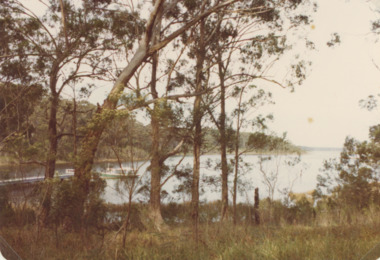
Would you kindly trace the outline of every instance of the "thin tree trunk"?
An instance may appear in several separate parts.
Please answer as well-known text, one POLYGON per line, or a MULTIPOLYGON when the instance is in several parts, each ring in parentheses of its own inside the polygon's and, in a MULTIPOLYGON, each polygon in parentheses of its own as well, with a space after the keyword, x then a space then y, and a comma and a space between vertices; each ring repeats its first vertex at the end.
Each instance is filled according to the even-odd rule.
MULTIPOLYGON (((200 95, 195 98, 193 109, 194 134, 193 147, 193 155, 194 159, 193 168, 192 196, 191 206, 192 210, 191 217, 192 215, 193 231, 193 237, 196 242, 198 242, 199 224, 199 192, 200 170, 200 157, 201 153, 202 133, 202 129, 201 122, 203 113, 201 107, 202 98, 200 95)), ((206 55, 204 40, 204 29, 205 23, 203 19, 200 24, 200 30, 198 48, 197 53, 196 76, 196 92, 202 91, 203 73, 203 67, 205 59, 205 53, 206 55)), ((204 8, 204 5, 201 6, 204 8)))
POLYGON ((160 194, 161 188, 160 190, 161 184, 161 170, 159 148, 159 119, 155 115, 157 108, 154 108, 151 120, 152 134, 152 155, 150 168, 151 176, 151 180, 150 203, 150 216, 156 229, 160 230, 163 223, 163 219, 161 213, 161 199, 160 194))
POLYGON ((59 99, 57 94, 56 93, 52 93, 48 126, 48 127, 49 149, 47 157, 47 164, 45 172, 45 179, 52 178, 54 177, 55 168, 57 152, 58 143, 57 138, 57 115, 58 105, 59 99))
MULTIPOLYGON (((47 157, 46 161, 45 176, 45 180, 50 179, 54 177, 56 162, 57 151, 58 147, 57 132, 57 113, 58 107, 59 97, 55 90, 55 84, 53 81, 51 88, 51 95, 50 110, 48 126, 48 132, 49 148, 47 157)), ((49 182, 45 187, 46 190, 42 202, 42 207, 41 212, 39 218, 39 222, 40 220, 42 226, 45 226, 47 224, 51 206, 51 201, 52 187, 49 182)))
POLYGON ((239 160, 239 144, 240 136, 241 118, 240 120, 241 115, 240 111, 241 107, 242 98, 244 91, 244 87, 241 91, 239 99, 237 117, 236 127, 235 148, 235 161, 233 187, 233 222, 235 226, 237 222, 237 184, 238 180, 239 160))
POLYGON ((221 176, 222 182, 222 199, 221 218, 221 222, 223 222, 227 216, 228 206, 228 174, 227 153, 226 148, 227 150, 226 124, 225 97, 224 73, 222 59, 219 52, 218 57, 218 65, 220 82, 221 96, 221 104, 220 125, 219 129, 220 133, 221 155, 221 168, 222 172, 221 176))
POLYGON ((254 213, 255 223, 256 225, 260 225, 260 221, 259 208, 259 188, 255 188, 254 203, 254 213))
POLYGON ((123 248, 125 248, 127 234, 127 230, 129 225, 131 213, 132 207, 132 193, 134 192, 130 192, 129 195, 128 203, 127 216, 123 225, 124 230, 123 234, 122 243, 123 248))
MULTIPOLYGON (((239 142, 240 132, 240 128, 238 125, 236 131, 235 150, 235 161, 233 187, 233 224, 236 225, 237 221, 237 183, 238 179, 239 159, 239 142)), ((238 114, 238 123, 240 120, 240 114, 238 114)))
POLYGON ((72 122, 73 124, 72 128, 73 134, 73 138, 74 136, 73 143, 74 141, 73 148, 74 160, 76 159, 77 155, 77 103, 75 95, 75 92, 74 91, 73 108, 72 122))
POLYGON ((198 241, 198 237, 199 211, 199 191, 200 169, 200 165, 201 143, 201 122, 200 101, 196 100, 194 104, 195 111, 194 112, 194 120, 197 120, 195 127, 194 137, 193 150, 194 163, 193 164, 193 171, 192 194, 192 199, 191 204, 192 212, 191 217, 192 215, 193 229, 193 236, 195 241, 198 241))

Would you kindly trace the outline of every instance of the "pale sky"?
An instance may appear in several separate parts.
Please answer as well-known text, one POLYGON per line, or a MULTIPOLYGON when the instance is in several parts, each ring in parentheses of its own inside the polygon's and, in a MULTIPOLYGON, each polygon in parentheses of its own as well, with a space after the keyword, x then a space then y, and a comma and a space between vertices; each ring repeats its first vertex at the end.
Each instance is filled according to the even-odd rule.
MULTIPOLYGON (((345 137, 349 135, 360 140, 365 140, 368 136, 368 127, 380 123, 380 115, 379 110, 369 112, 359 107, 359 100, 380 93, 380 71, 376 69, 373 61, 380 65, 380 41, 376 42, 380 37, 374 35, 370 32, 371 22, 376 19, 375 9, 380 10, 380 0, 317 0, 319 8, 314 16, 313 29, 311 26, 309 37, 316 45, 316 50, 305 54, 305 58, 312 61, 311 71, 303 85, 296 88, 294 93, 273 86, 268 89, 273 93, 276 104, 265 110, 274 114, 275 120, 270 126, 273 131, 280 133, 287 132, 290 140, 297 145, 325 147, 342 147, 345 137), (326 43, 334 32, 340 33, 342 43, 338 46, 331 48, 327 47, 326 43)), ((103 86, 89 99, 93 102, 102 102, 111 87, 103 86)), ((39 3, 35 1, 26 1, 35 11, 39 3)))
MULTIPOLYGON (((380 44, 375 41, 380 38, 370 33, 371 23, 376 17, 373 4, 371 11, 369 3, 361 0, 318 0, 319 7, 314 19, 315 29, 311 29, 309 37, 316 43, 317 51, 307 53, 308 57, 313 63, 307 80, 292 93, 274 88, 272 90, 277 105, 271 106, 275 119, 271 126, 273 130, 280 133, 287 131, 289 140, 298 145, 325 147, 342 147, 346 136, 351 136, 363 140, 367 139, 369 126, 380 123, 379 110, 370 112, 359 107, 359 101, 371 95, 380 94, 380 71, 376 69, 373 61, 380 65, 380 44), (338 46, 331 48, 327 47, 326 43, 334 32, 340 33, 342 43, 338 46)), ((380 6, 380 0, 372 3, 380 6)))

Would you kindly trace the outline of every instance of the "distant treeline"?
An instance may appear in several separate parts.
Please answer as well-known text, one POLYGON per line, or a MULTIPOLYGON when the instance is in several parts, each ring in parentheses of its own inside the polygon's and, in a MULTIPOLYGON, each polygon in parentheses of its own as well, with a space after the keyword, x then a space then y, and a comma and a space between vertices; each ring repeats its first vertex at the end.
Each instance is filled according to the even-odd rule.
MULTIPOLYGON (((23 100, 19 99, 13 100, 18 89, 13 87, 9 88, 4 86, 0 89, 2 98, 0 102, 0 109, 5 111, 0 118, 0 154, 11 160, 22 157, 23 160, 44 161, 48 152, 48 138, 46 134, 49 122, 48 99, 42 89, 36 87, 35 91, 25 96, 23 100)), ((119 115, 108 125, 98 147, 96 160, 116 159, 115 149, 122 150, 130 145, 134 146, 134 158, 148 159, 152 145, 150 124, 145 125, 137 120, 134 115, 119 115), (133 135, 133 140, 129 140, 131 135, 133 135)), ((61 99, 59 103, 57 118, 58 125, 57 134, 59 145, 57 156, 58 161, 70 162, 74 161, 74 146, 80 142, 88 125, 88 119, 96 112, 97 106, 86 101, 76 101, 75 106, 73 100, 61 99)), ((240 132, 239 148, 248 152, 264 153, 277 149, 297 153, 303 150, 290 143, 286 138, 267 135, 262 133, 240 132), (258 140, 263 141, 264 136, 266 144, 258 144, 258 140)), ((217 129, 209 127, 205 127, 202 132, 202 153, 219 153, 220 141, 220 135, 217 129)), ((234 130, 230 129, 227 136, 228 140, 228 152, 233 153, 236 135, 234 130)), ((180 135, 176 138, 172 138, 168 146, 174 148, 180 141, 180 135)), ((127 157, 132 155, 123 154, 123 158, 127 157)), ((184 133, 187 129, 178 129, 184 133)))

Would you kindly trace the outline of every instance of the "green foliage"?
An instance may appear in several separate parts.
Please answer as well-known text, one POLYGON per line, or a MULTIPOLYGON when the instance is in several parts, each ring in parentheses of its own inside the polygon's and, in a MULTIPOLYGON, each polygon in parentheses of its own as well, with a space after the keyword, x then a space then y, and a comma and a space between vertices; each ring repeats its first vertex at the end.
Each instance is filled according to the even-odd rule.
MULTIPOLYGON (((219 149, 221 140, 221 136, 220 131, 214 128, 209 127, 205 127, 202 131, 202 148, 205 152, 209 152, 210 150, 213 152, 219 152, 219 149)), ((236 134, 235 130, 230 126, 227 125, 225 131, 225 137, 227 141, 226 145, 227 147, 227 151, 231 152, 234 147, 235 142, 236 134)), ((239 138, 241 139, 239 143, 240 143, 242 147, 244 143, 243 137, 239 138)))
MULTIPOLYGON (((118 205, 109 203, 105 205, 106 209, 106 215, 105 224, 108 229, 116 231, 120 229, 123 224, 128 213, 128 204, 120 204, 118 205)), ((143 217, 145 216, 144 214, 147 210, 146 205, 141 204, 132 202, 129 215, 130 214, 128 227, 128 231, 135 230, 142 231, 146 230, 145 222, 148 221, 143 217)))
POLYGON ((102 195, 106 186, 106 181, 96 176, 92 179, 91 188, 90 194, 87 194, 84 213, 84 220, 86 228, 102 228, 104 224, 106 218, 107 212, 104 200, 102 197, 102 195))
MULTIPOLYGON (((41 161, 45 159, 48 145, 48 137, 46 134, 48 126, 48 101, 46 97, 41 98, 33 97, 29 100, 17 99, 16 102, 20 103, 28 109, 27 111, 20 110, 20 107, 16 108, 23 113, 21 117, 16 115, 17 119, 11 119, 7 119, 8 113, 0 114, 0 118, 5 120, 4 126, 0 124, 0 127, 8 127, 6 131, 0 133, 8 134, 9 125, 14 125, 17 123, 17 127, 11 129, 15 132, 3 141, 2 152, 10 156, 14 159, 26 161, 41 161), (25 121, 18 123, 18 120, 23 120, 25 116, 25 121), (12 122, 11 124, 7 124, 6 119, 12 122), (18 126, 21 131, 16 131, 18 126)), ((62 99, 58 108, 57 117, 57 136, 59 143, 59 148, 56 159, 64 161, 73 161, 73 149, 74 143, 73 130, 73 100, 62 99)), ((76 111, 77 127, 76 131, 77 137, 82 136, 86 130, 86 125, 93 112, 95 111, 95 106, 85 101, 81 101, 76 103, 76 111)))
POLYGON ((6 187, 0 187, 0 227, 4 226, 8 224, 12 221, 12 217, 14 217, 14 211, 9 200, 8 193, 8 189, 7 191, 6 187))
POLYGON ((78 211, 78 204, 79 202, 77 198, 81 196, 82 191, 78 185, 72 181, 58 181, 59 182, 52 183, 48 183, 45 185, 53 185, 53 192, 51 202, 50 220, 57 225, 65 225, 68 230, 74 229, 78 230, 81 225, 81 216, 78 211))
POLYGON ((292 224, 303 224, 305 225, 313 223, 315 219, 316 215, 316 211, 313 206, 313 202, 309 200, 304 196, 302 197, 291 204, 286 213, 286 219, 287 223, 292 224))
POLYGON ((380 125, 377 125, 370 127, 369 131, 369 135, 370 139, 373 143, 380 143, 380 125))
POLYGON ((77 231, 84 227, 89 228, 98 228, 104 224, 106 214, 106 210, 103 199, 101 199, 101 194, 103 193, 105 186, 105 181, 99 178, 94 178, 91 182, 90 192, 86 195, 79 180, 61 180, 45 181, 41 191, 43 195, 48 189, 52 189, 50 217, 49 219, 51 223, 62 227, 67 230, 75 230, 77 231), (85 204, 83 206, 81 199, 86 196, 85 204))
POLYGON ((286 134, 285 134, 281 137, 276 136, 272 135, 268 135, 264 133, 260 132, 256 132, 251 134, 250 134, 248 139, 247 146, 248 147, 256 151, 268 151, 266 152, 275 151, 289 153, 299 152, 299 148, 296 147, 292 144, 286 139, 286 134))
POLYGON ((347 137, 340 157, 340 161, 325 161, 323 170, 326 174, 318 176, 318 180, 317 189, 315 195, 318 198, 322 198, 328 201, 330 205, 334 205, 337 207, 352 207, 359 210, 367 209, 370 205, 380 203, 380 193, 378 169, 379 155, 378 126, 370 127, 370 136, 371 142, 359 142, 351 138, 347 137))
POLYGON ((147 158, 150 151, 151 144, 150 131, 149 126, 144 126, 142 123, 138 122, 132 114, 118 114, 107 126, 100 142, 97 154, 97 158, 113 158, 118 157, 123 160, 132 160, 147 158))
POLYGON ((21 133, 16 133, 11 136, 12 137, 7 138, 3 148, 5 152, 5 154, 7 154, 13 157, 13 159, 23 160, 27 161, 28 160, 37 160, 44 156, 44 152, 42 144, 32 139, 35 142, 31 143, 31 140, 26 139, 25 137, 26 136, 21 133))
POLYGON ((189 204, 172 202, 167 204, 162 205, 161 212, 164 219, 166 223, 172 226, 178 225, 182 223, 185 223, 190 224, 190 220, 189 216, 190 212, 190 206, 189 204))
POLYGON ((41 101, 44 91, 40 85, 21 85, 9 83, 0 83, 0 142, 6 137, 15 133, 23 135, 26 139, 30 141, 35 130, 35 126, 30 122, 30 118, 34 111, 37 104, 41 101))

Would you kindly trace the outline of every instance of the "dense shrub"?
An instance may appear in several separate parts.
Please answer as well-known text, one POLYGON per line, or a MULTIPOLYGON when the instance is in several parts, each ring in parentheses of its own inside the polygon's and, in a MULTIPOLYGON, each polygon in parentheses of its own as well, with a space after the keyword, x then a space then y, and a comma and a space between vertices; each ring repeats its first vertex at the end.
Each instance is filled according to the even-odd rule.
POLYGON ((14 211, 9 200, 8 193, 8 189, 7 191, 6 187, 0 187, 0 226, 2 226, 6 225, 11 221, 14 216, 14 211))

